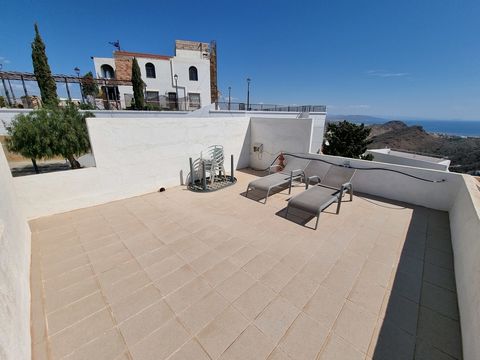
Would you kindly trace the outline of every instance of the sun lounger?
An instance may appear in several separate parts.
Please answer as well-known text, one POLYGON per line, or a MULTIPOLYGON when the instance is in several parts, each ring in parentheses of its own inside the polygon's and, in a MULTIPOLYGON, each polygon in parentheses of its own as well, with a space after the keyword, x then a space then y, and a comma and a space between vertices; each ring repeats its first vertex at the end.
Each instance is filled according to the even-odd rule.
MULTIPOLYGON (((248 184, 245 197, 248 197, 249 190, 258 190, 266 193, 264 205, 265 204, 272 189, 279 187, 283 187, 288 186, 290 195, 291 192, 292 182, 299 179, 305 179, 305 175, 304 170, 310 161, 301 159, 291 158, 287 158, 287 163, 284 169, 279 172, 275 173, 253 180, 248 184)), ((269 170, 275 167, 279 165, 272 165, 269 170)))
POLYGON ((295 208, 316 216, 316 220, 315 229, 317 229, 320 213, 333 203, 337 202, 337 206, 336 213, 338 214, 340 210, 341 202, 343 196, 347 191, 350 195, 350 201, 353 201, 353 187, 351 183, 351 179, 355 173, 354 169, 336 166, 331 166, 328 170, 322 180, 317 176, 312 176, 307 179, 307 183, 306 190, 290 199, 288 203, 285 216, 288 217, 289 208, 295 208), (315 186, 308 187, 315 179, 318 182, 315 186))

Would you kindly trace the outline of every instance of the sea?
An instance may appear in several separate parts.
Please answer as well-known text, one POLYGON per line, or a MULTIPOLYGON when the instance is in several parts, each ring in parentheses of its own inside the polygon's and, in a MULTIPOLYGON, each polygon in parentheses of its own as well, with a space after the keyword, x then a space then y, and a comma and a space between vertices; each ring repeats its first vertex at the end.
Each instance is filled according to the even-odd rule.
MULTIPOLYGON (((423 127, 426 132, 433 133, 459 136, 464 137, 480 137, 480 121, 473 120, 469 121, 461 120, 400 120, 410 126, 415 125, 419 125, 423 127)), ((384 119, 377 120, 365 120, 365 124, 379 124, 387 122, 385 121, 379 121, 384 119)))

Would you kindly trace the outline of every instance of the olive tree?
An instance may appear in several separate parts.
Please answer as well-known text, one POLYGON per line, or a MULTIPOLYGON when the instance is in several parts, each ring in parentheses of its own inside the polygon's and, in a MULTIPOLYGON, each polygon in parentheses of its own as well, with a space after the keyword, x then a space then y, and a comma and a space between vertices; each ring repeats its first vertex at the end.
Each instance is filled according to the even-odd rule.
POLYGON ((10 124, 5 126, 7 130, 7 147, 9 151, 19 154, 31 160, 36 173, 38 174, 39 170, 36 161, 42 159, 47 159, 55 156, 54 145, 54 139, 49 135, 49 124, 53 122, 52 118, 53 114, 48 108, 43 108, 31 112, 27 114, 20 114, 15 117, 10 124))
POLYGON ((72 103, 68 103, 66 107, 60 108, 55 107, 38 109, 27 114, 17 115, 9 126, 7 126, 8 135, 7 144, 9 151, 15 152, 31 159, 36 172, 39 173, 36 160, 51 158, 55 156, 61 156, 68 160, 72 169, 80 168, 80 165, 76 157, 86 153, 90 150, 90 143, 85 118, 95 116, 89 112, 80 113, 77 107, 72 103))

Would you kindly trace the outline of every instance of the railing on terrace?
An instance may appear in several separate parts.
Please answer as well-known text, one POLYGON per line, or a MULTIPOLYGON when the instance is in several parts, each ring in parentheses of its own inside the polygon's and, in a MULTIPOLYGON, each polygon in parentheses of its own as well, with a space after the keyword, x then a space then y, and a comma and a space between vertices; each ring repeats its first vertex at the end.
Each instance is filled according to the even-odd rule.
POLYGON ((289 112, 326 112, 326 105, 286 105, 264 104, 251 104, 247 105, 246 103, 220 102, 216 102, 216 110, 239 111, 266 111, 289 112))

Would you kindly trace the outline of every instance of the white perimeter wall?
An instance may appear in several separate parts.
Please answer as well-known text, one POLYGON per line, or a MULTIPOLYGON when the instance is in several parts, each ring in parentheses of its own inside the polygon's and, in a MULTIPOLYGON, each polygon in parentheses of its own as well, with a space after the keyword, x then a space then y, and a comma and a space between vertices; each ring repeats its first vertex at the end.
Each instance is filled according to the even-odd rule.
POLYGON ((250 158, 250 166, 255 169, 264 169, 268 167, 279 153, 288 151, 298 153, 306 153, 310 151, 312 132, 313 120, 309 118, 286 119, 276 118, 261 118, 251 117, 251 135, 250 158), (253 152, 253 144, 263 144, 263 153, 253 152))
POLYGON ((421 160, 398 156, 382 152, 375 150, 367 150, 366 153, 368 154, 372 154, 374 158, 374 161, 395 164, 411 166, 444 171, 448 171, 448 165, 443 163, 435 163, 421 160))
POLYGON ((30 315, 30 288, 29 284, 30 266, 30 232, 24 216, 20 209, 20 205, 17 199, 10 171, 2 148, 0 146, 0 359, 11 360, 26 360, 31 358, 30 315))
POLYGON ((470 176, 463 174, 463 180, 459 185, 457 195, 449 213, 452 242, 454 258, 454 263, 461 328, 464 359, 480 359, 480 187, 480 183, 470 176))
MULTIPOLYGON (((347 163, 351 166, 357 168, 380 168, 404 172, 408 174, 427 179, 434 180, 441 180, 445 178, 446 182, 434 183, 421 181, 392 171, 376 170, 357 170, 353 179, 354 191, 357 191, 426 207, 439 210, 449 211, 454 202, 459 186, 463 180, 460 174, 428 169, 424 169, 412 167, 355 159, 351 159, 333 156, 313 154, 307 155, 312 158, 317 158, 341 165, 347 163)), ((327 170, 329 165, 321 162, 316 162, 310 166, 307 176, 315 174, 322 176, 327 170)))
POLYGON ((189 172, 189 157, 197 158, 202 150, 213 144, 223 144, 228 168, 230 155, 234 155, 235 165, 241 168, 248 166, 250 141, 249 132, 249 117, 225 118, 220 117, 210 118, 201 118, 185 117, 183 118, 91 118, 87 121, 96 167, 76 170, 35 175, 14 178, 15 187, 28 219, 112 201, 158 190, 161 187, 175 186, 181 184, 181 175, 185 181, 189 172))

